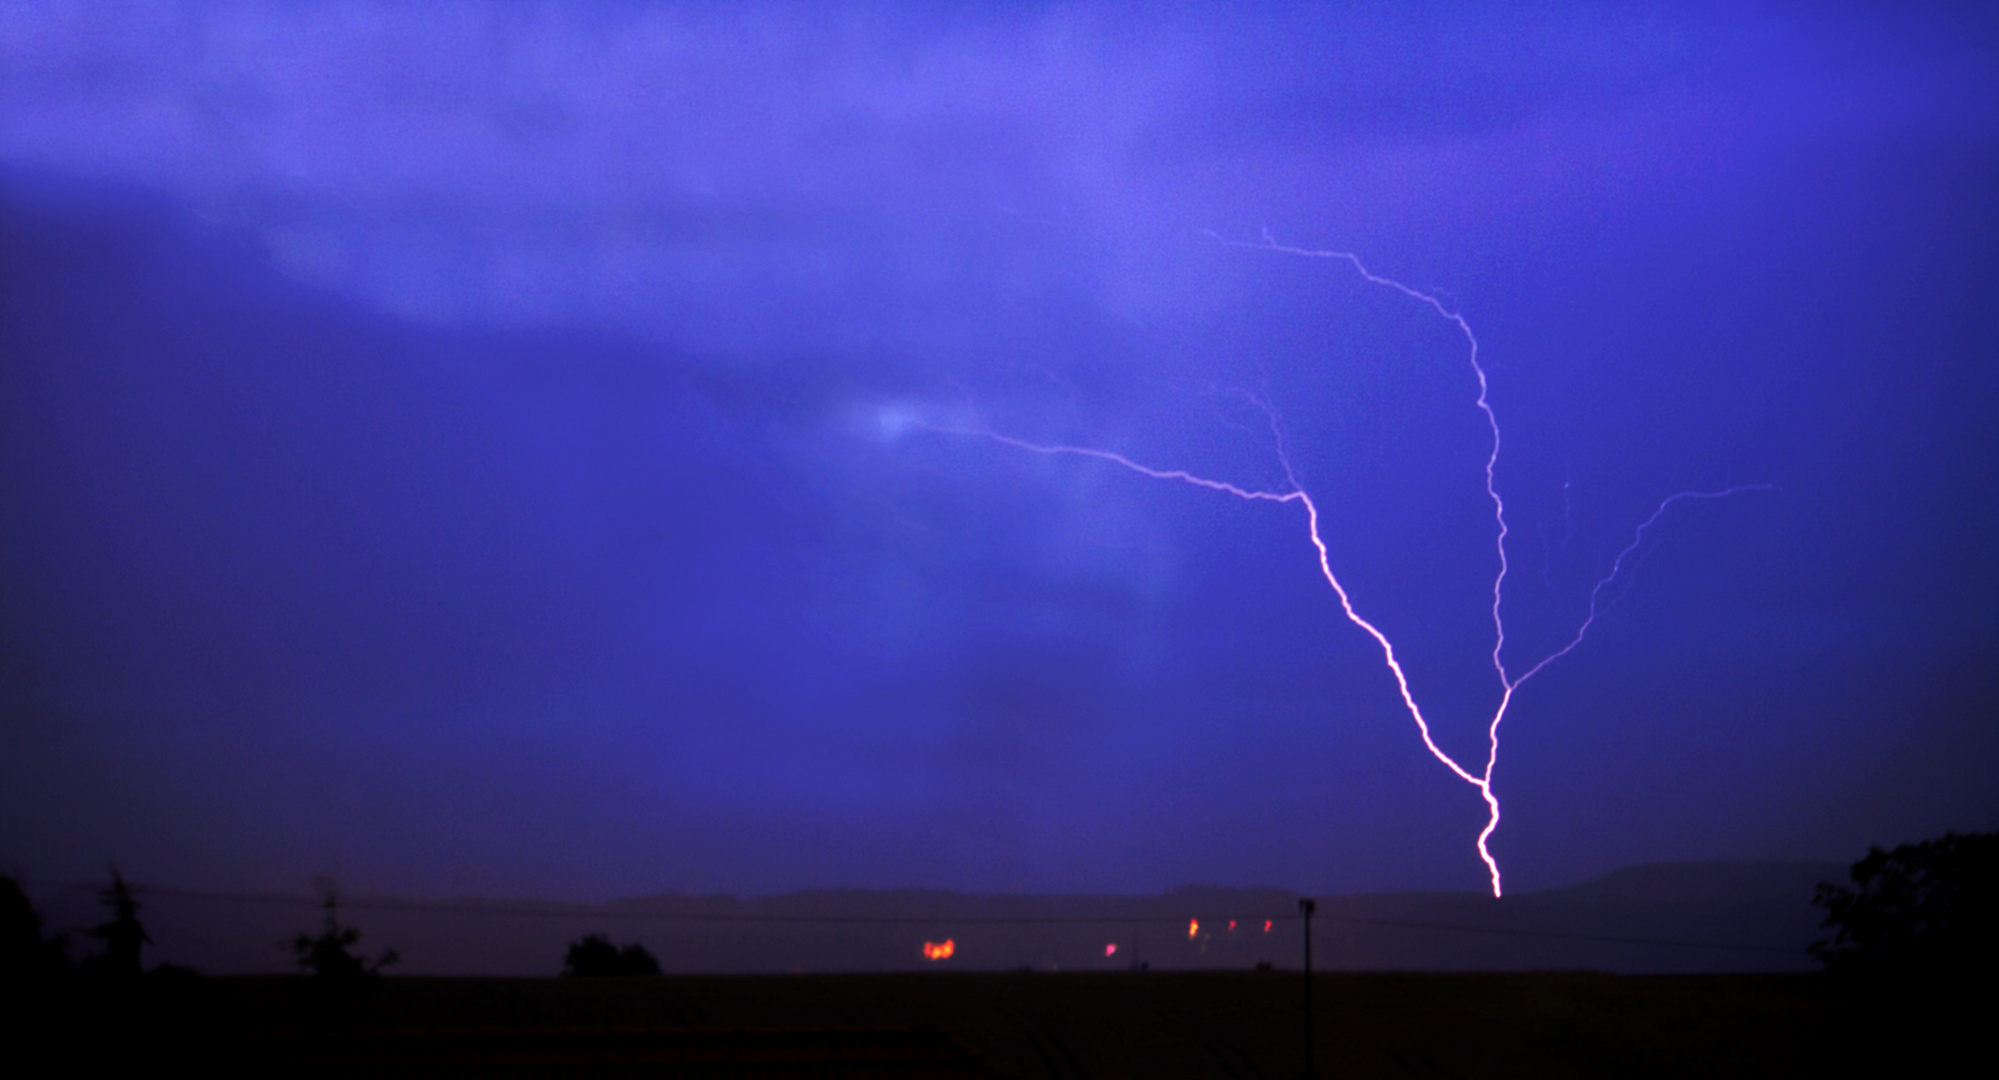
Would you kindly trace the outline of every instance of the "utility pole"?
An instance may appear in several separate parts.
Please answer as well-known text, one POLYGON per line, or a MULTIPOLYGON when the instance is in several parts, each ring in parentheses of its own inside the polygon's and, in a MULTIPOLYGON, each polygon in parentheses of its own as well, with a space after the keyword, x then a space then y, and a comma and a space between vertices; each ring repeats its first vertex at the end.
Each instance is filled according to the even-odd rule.
POLYGON ((1303 919, 1304 935, 1304 1000, 1305 1022, 1305 1076, 1310 1080, 1316 1076, 1314 1065, 1314 1016, 1312 1006, 1312 966, 1311 921, 1316 909, 1315 899, 1302 897, 1298 901, 1298 909, 1303 919))

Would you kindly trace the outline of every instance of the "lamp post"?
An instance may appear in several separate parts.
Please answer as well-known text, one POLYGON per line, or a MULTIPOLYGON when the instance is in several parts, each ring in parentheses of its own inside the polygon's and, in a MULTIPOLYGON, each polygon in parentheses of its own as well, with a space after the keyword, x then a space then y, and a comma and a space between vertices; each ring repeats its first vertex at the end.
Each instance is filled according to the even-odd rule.
POLYGON ((1316 1075, 1314 1067, 1314 1016, 1312 1006, 1312 966, 1311 921, 1316 909, 1315 899, 1302 897, 1298 901, 1298 909, 1303 919, 1304 935, 1303 969, 1304 973, 1305 1047, 1305 1076, 1310 1080, 1316 1075))

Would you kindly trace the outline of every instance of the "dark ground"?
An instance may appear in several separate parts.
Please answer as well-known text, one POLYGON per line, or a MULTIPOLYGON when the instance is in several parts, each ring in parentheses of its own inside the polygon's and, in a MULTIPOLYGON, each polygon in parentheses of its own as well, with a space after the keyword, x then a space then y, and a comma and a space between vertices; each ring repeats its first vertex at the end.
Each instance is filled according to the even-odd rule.
MULTIPOLYGON (((1303 1073, 1302 979, 1288 972, 1156 972, 1148 973, 936 973, 841 976, 671 977, 600 980, 388 978, 353 994, 332 994, 302 977, 148 978, 122 992, 78 985, 18 998, 9 1014, 14 1055, 59 1050, 73 1066, 112 1056, 153 1067, 188 1056, 212 1070, 293 1071, 280 1056, 383 1032, 460 1032, 456 1040, 521 1040, 523 1032, 558 1031, 571 1041, 612 1038, 615 1031, 782 1029, 934 1028, 989 1074, 1022 1077, 1296 1077, 1303 1073)), ((1989 1014, 1990 997, 1977 1004, 1947 995, 1865 992, 1812 975, 1618 976, 1589 973, 1330 973, 1315 977, 1317 1074, 1326 1077, 1840 1076, 1906 1072, 1943 1065, 1989 1014)), ((774 1071, 737 1068, 662 1075, 973 1075, 946 1071, 774 1071)), ((503 1075, 553 1075, 504 1068, 503 1075)))

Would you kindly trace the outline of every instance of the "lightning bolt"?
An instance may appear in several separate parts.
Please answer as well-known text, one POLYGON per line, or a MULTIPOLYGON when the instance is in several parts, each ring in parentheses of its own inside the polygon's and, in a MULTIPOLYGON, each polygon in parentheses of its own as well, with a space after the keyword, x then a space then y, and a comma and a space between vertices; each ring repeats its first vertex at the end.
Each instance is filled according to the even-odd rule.
POLYGON ((1295 477, 1274 411, 1261 401, 1251 398, 1270 422, 1289 491, 1271 491, 1246 488, 1179 469, 1158 469, 1111 451, 1083 446, 1039 444, 980 427, 947 428, 914 422, 942 433, 979 436, 1016 449, 1049 456, 1074 456, 1108 462, 1152 479, 1180 482, 1252 502, 1298 504, 1305 512, 1309 539, 1316 552, 1319 571, 1337 598, 1345 617, 1377 643, 1403 704, 1429 753, 1459 779, 1477 789, 1489 810, 1488 820, 1476 839, 1476 851, 1488 870, 1493 896, 1503 896, 1502 873, 1488 843, 1501 822, 1501 804, 1492 785, 1499 752, 1499 730, 1521 686, 1579 647, 1605 608, 1604 591, 1623 574, 1626 561, 1642 546, 1647 531, 1678 503, 1719 499, 1746 492, 1775 490, 1770 484, 1737 485, 1714 490, 1686 490, 1667 496, 1634 531, 1633 538, 1591 590, 1587 613, 1569 640, 1517 676, 1510 674, 1504 658, 1507 637, 1501 602, 1508 572, 1506 507, 1495 480, 1502 439, 1497 416, 1490 402, 1488 374, 1479 358, 1479 345, 1468 320, 1437 297, 1370 271, 1354 253, 1279 245, 1266 230, 1260 243, 1247 243, 1209 234, 1225 245, 1346 263, 1366 282, 1395 292, 1428 307, 1459 330, 1466 342, 1469 362, 1478 384, 1476 403, 1491 434, 1491 448, 1484 464, 1485 491, 1493 506, 1499 569, 1493 581, 1491 611, 1496 639, 1490 658, 1502 688, 1501 699, 1487 726, 1487 752, 1482 769, 1475 773, 1438 746, 1389 636, 1359 613, 1348 590, 1334 571, 1328 546, 1320 530, 1321 510, 1295 477))

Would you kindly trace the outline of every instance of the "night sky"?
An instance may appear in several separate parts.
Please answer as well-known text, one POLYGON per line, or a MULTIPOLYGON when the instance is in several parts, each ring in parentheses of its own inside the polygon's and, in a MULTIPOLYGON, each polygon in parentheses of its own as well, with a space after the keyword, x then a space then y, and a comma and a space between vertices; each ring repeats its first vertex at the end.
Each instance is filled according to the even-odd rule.
POLYGON ((970 431, 1099 449, 1247 487, 1289 491, 1278 435, 1357 609, 1392 638, 1443 750, 1476 763, 1501 689, 1490 662, 1496 529, 1482 471, 1491 444, 1463 334, 1435 310, 1332 261, 1257 246, 1341 250, 1461 314, 1477 336, 1504 442, 1495 477, 1507 507, 1506 662, 1518 671, 1566 641, 1632 530, 1675 491, 1772 486, 1668 509, 1610 586, 1589 639, 1521 689, 1504 724, 1494 784, 1506 814, 1491 844, 1513 890, 1563 885, 1624 865, 1664 859, 1839 859, 1949 830, 1999 828, 1999 18, 1966 5, 1346 5, 1225 5, 7 4, 0 22, 0 865, 36 881, 129 877, 193 888, 301 891, 315 874, 367 891, 565 897, 844 886, 1148 893, 1191 882, 1317 891, 1484 889, 1481 799, 1425 752, 1375 644, 1339 612, 1297 504, 1251 503, 1078 456, 1042 456, 970 431))

